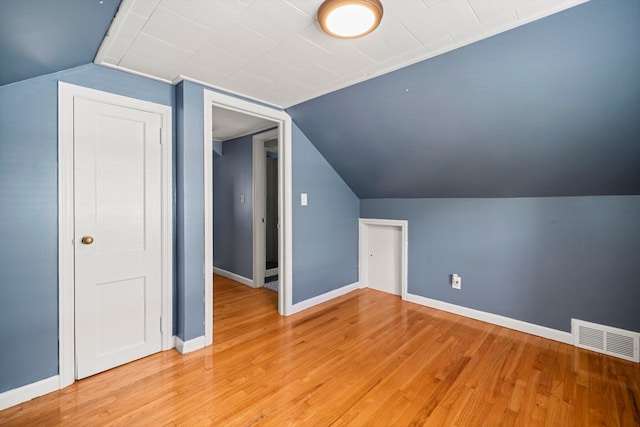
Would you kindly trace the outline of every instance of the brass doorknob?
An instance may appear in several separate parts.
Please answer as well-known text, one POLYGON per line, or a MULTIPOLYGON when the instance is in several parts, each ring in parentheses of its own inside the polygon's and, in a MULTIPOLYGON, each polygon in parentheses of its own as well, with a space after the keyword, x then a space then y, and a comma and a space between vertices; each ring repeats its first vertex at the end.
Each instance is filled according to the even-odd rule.
POLYGON ((84 236, 81 241, 82 241, 83 244, 89 245, 93 243, 94 242, 94 238, 91 236, 84 236))

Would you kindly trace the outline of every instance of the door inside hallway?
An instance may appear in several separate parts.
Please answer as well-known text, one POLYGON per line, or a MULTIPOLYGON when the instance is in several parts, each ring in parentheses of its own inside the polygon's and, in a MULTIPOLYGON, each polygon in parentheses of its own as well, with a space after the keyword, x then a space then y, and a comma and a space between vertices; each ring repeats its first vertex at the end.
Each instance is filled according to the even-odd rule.
POLYGON ((267 282, 266 278, 270 278, 277 277, 279 273, 279 254, 278 231, 279 227, 278 208, 278 175, 279 171, 278 164, 278 150, 277 152, 278 138, 265 142, 266 162, 265 195, 265 232, 266 248, 265 252, 266 258, 265 283, 267 282))
POLYGON ((75 310, 75 335, 76 379, 83 378, 162 350, 161 316, 162 312, 162 227, 161 223, 162 177, 161 115, 152 112, 84 99, 76 99, 74 106, 74 176, 75 310))

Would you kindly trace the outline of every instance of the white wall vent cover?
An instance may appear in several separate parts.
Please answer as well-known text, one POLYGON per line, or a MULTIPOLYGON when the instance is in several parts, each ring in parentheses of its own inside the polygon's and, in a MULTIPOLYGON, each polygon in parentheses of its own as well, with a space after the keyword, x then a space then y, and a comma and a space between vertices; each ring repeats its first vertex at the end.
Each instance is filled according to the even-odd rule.
POLYGON ((636 362, 640 362, 640 333, 628 331, 608 326, 601 325, 576 319, 572 319, 572 333, 574 337, 574 345, 578 347, 636 362))

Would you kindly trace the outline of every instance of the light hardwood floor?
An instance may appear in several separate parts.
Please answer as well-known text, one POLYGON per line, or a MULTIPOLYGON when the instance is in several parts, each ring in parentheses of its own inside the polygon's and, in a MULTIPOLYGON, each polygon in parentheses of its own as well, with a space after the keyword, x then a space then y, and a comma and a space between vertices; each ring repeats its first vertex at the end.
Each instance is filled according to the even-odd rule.
POLYGON ((221 277, 216 277, 214 296, 214 346, 182 356, 172 349, 77 382, 72 386, 0 412, 0 426, 54 425, 77 426, 123 425, 127 426, 202 425, 237 426, 394 426, 417 425, 450 426, 640 426, 640 365, 406 302, 375 290, 359 290, 285 319, 276 313, 276 294, 265 289, 256 290, 221 277))

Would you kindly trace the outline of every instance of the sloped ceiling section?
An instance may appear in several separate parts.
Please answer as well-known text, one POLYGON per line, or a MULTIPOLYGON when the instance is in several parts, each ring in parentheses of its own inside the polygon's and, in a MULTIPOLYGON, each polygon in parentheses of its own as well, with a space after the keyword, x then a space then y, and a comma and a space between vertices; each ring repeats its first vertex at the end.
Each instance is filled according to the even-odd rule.
POLYGON ((287 109, 294 121, 360 198, 498 197, 620 195, 640 194, 640 2, 595 0, 544 19, 394 72, 297 105, 287 109))
POLYGON ((0 0, 0 86, 22 80, 58 71, 92 62, 120 4, 120 0, 0 0))
POLYGON ((316 13, 323 0, 124 0, 95 60, 99 64, 135 72, 174 83, 187 79, 279 107, 287 107, 451 50, 579 4, 586 0, 384 0, 384 15, 381 25, 371 34, 358 40, 338 40, 324 34, 317 23, 316 13))

